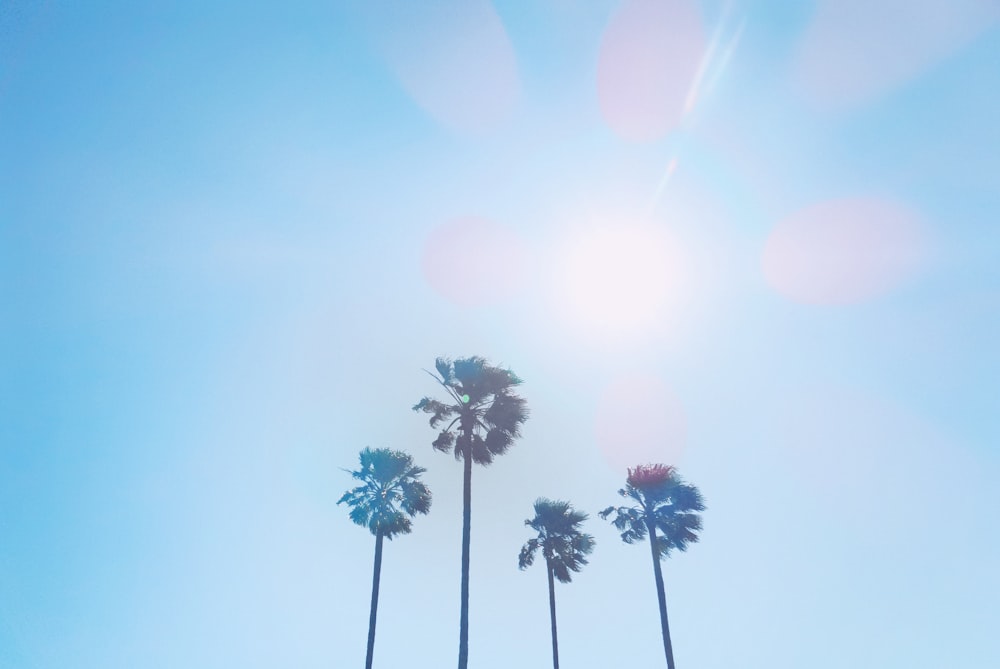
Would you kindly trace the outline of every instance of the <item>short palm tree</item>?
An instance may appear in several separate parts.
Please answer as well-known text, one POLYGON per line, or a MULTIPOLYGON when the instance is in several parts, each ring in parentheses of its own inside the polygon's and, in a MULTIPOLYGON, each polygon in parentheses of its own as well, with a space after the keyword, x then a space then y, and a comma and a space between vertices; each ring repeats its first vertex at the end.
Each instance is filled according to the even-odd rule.
POLYGON ((587 562, 586 556, 592 552, 595 543, 592 536, 580 531, 581 524, 588 518, 587 514, 574 510, 568 502, 556 501, 540 498, 534 503, 535 517, 524 522, 539 534, 531 539, 522 547, 517 563, 522 570, 533 564, 536 553, 540 548, 547 567, 553 659, 554 669, 559 667, 555 600, 554 579, 558 579, 561 583, 571 583, 571 572, 578 572, 587 562))
POLYGON ((443 388, 447 396, 446 402, 425 396, 412 409, 431 414, 430 427, 441 431, 431 444, 436 450, 454 453, 455 459, 463 461, 463 521, 461 579, 459 669, 468 669, 468 625, 472 463, 488 466, 495 457, 504 454, 520 434, 520 428, 528 416, 526 402, 514 392, 522 382, 512 371, 491 365, 480 356, 453 360, 439 357, 435 363, 437 375, 429 372, 443 388))
POLYGON ((675 667, 669 629, 660 560, 667 557, 673 549, 685 551, 689 544, 699 541, 697 533, 702 529, 702 520, 698 513, 706 508, 702 496, 696 487, 683 481, 672 466, 655 464, 638 466, 629 470, 625 488, 618 491, 620 495, 636 502, 632 506, 608 507, 598 514, 605 519, 614 514, 611 522, 621 533, 622 540, 629 544, 642 540, 649 535, 661 622, 661 628, 668 669, 675 667))
POLYGON ((365 669, 371 669, 373 656, 383 543, 383 539, 411 532, 411 518, 418 513, 428 514, 431 503, 431 494, 426 485, 419 480, 425 469, 415 465, 411 456, 404 452, 382 448, 373 450, 367 447, 359 453, 360 469, 349 473, 362 484, 348 491, 338 500, 338 504, 347 503, 351 508, 349 516, 354 523, 368 528, 376 538, 369 629, 365 669))

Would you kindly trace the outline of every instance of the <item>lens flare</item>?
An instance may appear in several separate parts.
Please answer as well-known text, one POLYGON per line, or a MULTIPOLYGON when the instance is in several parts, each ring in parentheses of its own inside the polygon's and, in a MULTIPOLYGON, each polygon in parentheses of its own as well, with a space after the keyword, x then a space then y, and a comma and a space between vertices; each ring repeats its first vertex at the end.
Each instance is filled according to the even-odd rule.
POLYGON ((600 48, 597 71, 597 85, 600 108, 606 122, 622 138, 634 141, 652 141, 660 138, 679 124, 706 49, 706 39, 696 4, 688 0, 632 0, 625 3, 612 19, 605 31, 600 48))
POLYGON ((444 3, 392 3, 378 19, 377 28, 388 63, 409 95, 437 121, 455 130, 473 134, 494 130, 510 117, 521 91, 514 50, 503 23, 490 2, 483 0, 452 0, 444 3))
POLYGON ((431 232, 426 241, 422 257, 422 268, 425 279, 435 291, 453 303, 463 307, 479 306, 499 303, 515 297, 525 285, 529 253, 526 245, 514 231, 507 227, 489 220, 477 217, 464 217, 447 222, 431 232))
POLYGON ((834 108, 852 107, 905 83, 1000 21, 1000 4, 992 0, 950 0, 946 2, 911 2, 907 0, 819 0, 813 20, 802 40, 794 73, 799 85, 818 104, 834 108))
POLYGON ((846 304, 858 302, 885 294, 900 284, 919 268, 924 256, 923 226, 917 213, 901 203, 873 198, 856 198, 822 202, 796 212, 776 225, 768 238, 762 257, 763 272, 769 284, 780 293, 797 302, 816 304, 846 304))

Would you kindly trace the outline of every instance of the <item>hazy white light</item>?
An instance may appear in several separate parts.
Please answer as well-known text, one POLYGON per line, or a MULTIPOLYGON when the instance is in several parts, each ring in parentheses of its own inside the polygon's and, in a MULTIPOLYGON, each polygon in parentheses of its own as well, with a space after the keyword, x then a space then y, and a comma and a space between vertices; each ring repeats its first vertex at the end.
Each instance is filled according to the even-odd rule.
POLYGON ((602 333, 622 333, 631 334, 654 328, 678 296, 680 279, 680 253, 663 228, 648 224, 619 224, 593 228, 581 233, 567 244, 562 254, 558 269, 558 299, 565 312, 581 327, 602 333))

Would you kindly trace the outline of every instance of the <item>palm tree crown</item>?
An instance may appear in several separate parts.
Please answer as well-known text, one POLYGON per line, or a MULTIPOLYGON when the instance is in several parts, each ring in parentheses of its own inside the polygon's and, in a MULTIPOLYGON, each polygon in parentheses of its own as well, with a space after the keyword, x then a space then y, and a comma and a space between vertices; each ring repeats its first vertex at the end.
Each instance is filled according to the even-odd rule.
POLYGON ((419 480, 420 475, 426 472, 424 468, 414 465, 412 456, 404 452, 384 448, 374 449, 366 448, 360 452, 360 470, 350 472, 352 477, 363 484, 348 491, 338 500, 337 504, 346 503, 352 508, 348 514, 354 523, 368 528, 373 535, 392 539, 395 535, 411 533, 411 517, 418 513, 428 514, 431 503, 431 494, 426 485, 419 480))
POLYGON ((375 548, 370 615, 365 669, 372 668, 384 538, 392 539, 395 535, 411 533, 411 517, 418 513, 428 514, 431 503, 431 492, 418 478, 427 470, 415 465, 411 456, 404 452, 382 448, 373 450, 366 447, 359 454, 360 470, 350 472, 351 476, 363 484, 348 491, 338 500, 338 504, 347 503, 351 508, 349 515, 354 523, 368 528, 375 537, 375 548))
POLYGON ((619 490, 619 494, 637 503, 631 506, 609 507, 598 513, 603 519, 615 513, 612 523, 621 533, 622 541, 631 544, 649 537, 661 624, 661 632, 668 669, 675 669, 665 598, 665 589, 660 562, 674 549, 685 551, 690 543, 698 541, 697 533, 702 527, 701 517, 696 513, 705 509, 701 494, 695 486, 685 483, 672 466, 657 464, 639 466, 629 469, 625 488, 619 490))
POLYGON ((593 550, 594 541, 591 536, 580 531, 580 525, 588 518, 587 514, 573 510, 569 503, 540 498, 534 503, 535 517, 524 521, 526 525, 538 532, 538 536, 530 539, 521 550, 518 562, 522 570, 533 564, 535 556, 540 548, 545 560, 548 584, 553 660, 553 669, 559 669, 554 578, 564 583, 571 582, 571 572, 578 572, 587 562, 586 556, 593 550))
POLYGON ((489 465, 496 456, 504 454, 520 434, 520 427, 528 417, 525 400, 514 393, 514 389, 523 382, 510 370, 492 366, 483 358, 474 356, 452 361, 446 358, 438 358, 434 363, 439 376, 432 375, 447 392, 451 402, 444 402, 428 397, 423 398, 412 408, 431 414, 430 425, 435 429, 443 428, 431 445, 436 449, 446 453, 453 450, 456 459, 470 457, 476 464, 489 465))
POLYGON ((506 452, 520 433, 520 427, 528 416, 526 402, 514 392, 521 381, 511 370, 490 365, 484 358, 474 357, 452 360, 438 357, 435 362, 438 376, 428 372, 446 391, 449 399, 446 403, 429 397, 422 398, 412 409, 431 414, 430 426, 440 432, 431 444, 435 449, 446 453, 453 450, 456 460, 463 461, 463 502, 460 613, 459 669, 468 669, 468 647, 471 514, 471 484, 472 464, 490 465, 495 457, 506 452))
POLYGON ((588 517, 586 513, 574 510, 568 502, 540 498, 534 503, 535 517, 524 521, 526 525, 538 532, 538 536, 532 538, 522 547, 518 560, 518 566, 522 570, 533 564, 537 551, 541 549, 543 557, 552 570, 554 577, 562 583, 569 583, 571 579, 571 572, 579 572, 582 567, 588 563, 586 556, 592 552, 595 543, 592 536, 580 531, 580 526, 588 517))
POLYGON ((618 491, 619 495, 637 503, 631 506, 609 507, 598 513, 603 519, 615 513, 611 522, 621 533, 622 540, 629 544, 644 540, 652 527, 656 530, 655 548, 660 558, 668 557, 673 548, 684 552, 690 544, 698 541, 697 532, 702 529, 702 519, 698 513, 706 508, 701 493, 695 486, 685 483, 672 466, 657 464, 653 465, 641 465, 629 470, 625 488, 618 491))

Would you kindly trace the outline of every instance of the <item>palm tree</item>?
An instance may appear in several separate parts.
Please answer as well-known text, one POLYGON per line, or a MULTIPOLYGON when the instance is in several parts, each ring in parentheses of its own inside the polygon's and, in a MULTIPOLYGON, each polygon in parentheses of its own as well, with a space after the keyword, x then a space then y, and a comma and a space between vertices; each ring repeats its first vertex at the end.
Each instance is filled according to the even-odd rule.
POLYGON ((612 523, 621 533, 622 540, 629 544, 642 540, 649 534, 661 622, 661 628, 668 669, 675 669, 669 630, 660 560, 668 556, 673 548, 684 552, 690 543, 698 542, 699 536, 695 533, 702 529, 702 521, 699 512, 705 509, 701 493, 695 486, 685 483, 672 466, 656 464, 638 466, 629 470, 625 488, 618 491, 620 495, 636 502, 633 506, 609 507, 598 513, 603 519, 615 513, 612 523))
POLYGON ((349 516, 354 523, 368 528, 376 538, 368 640, 367 644, 366 669, 371 669, 373 655, 383 542, 384 537, 392 540, 394 536, 411 532, 411 517, 418 513, 428 514, 431 503, 431 494, 427 486, 418 479, 426 470, 414 464, 411 456, 404 452, 382 448, 373 450, 367 447, 359 453, 360 470, 350 472, 351 476, 363 484, 348 491, 338 500, 337 504, 346 503, 351 507, 349 516))
POLYGON ((534 504, 535 516, 524 523, 538 532, 538 536, 531 539, 522 547, 518 561, 519 568, 523 570, 533 564, 536 553, 540 547, 547 566, 553 659, 554 669, 559 667, 554 584, 554 578, 565 584, 571 581, 571 572, 578 572, 587 562, 586 556, 592 552, 595 543, 593 537, 580 531, 580 525, 589 517, 585 513, 573 510, 570 503, 539 498, 534 504))
POLYGON ((448 397, 446 403, 426 396, 412 408, 430 414, 430 426, 441 431, 431 444, 435 449, 446 453, 452 451, 456 459, 463 461, 463 528, 462 543, 459 669, 468 669, 468 619, 471 506, 471 475, 473 462, 485 466, 491 464, 496 456, 504 454, 520 434, 520 427, 528 417, 526 402, 514 392, 522 382, 511 370, 493 366, 480 356, 453 360, 439 357, 434 363, 438 374, 429 373, 444 389, 448 397))

